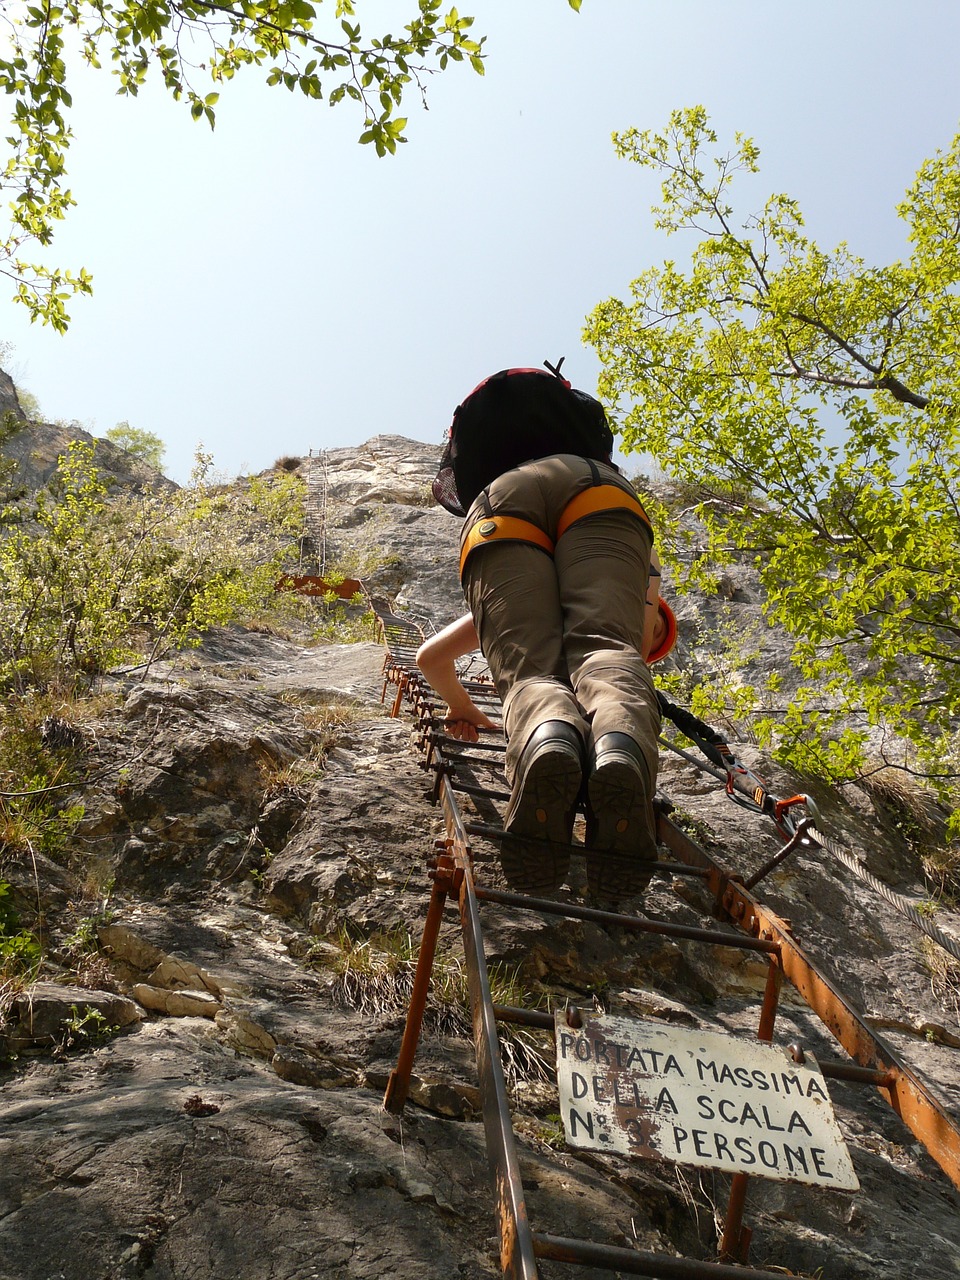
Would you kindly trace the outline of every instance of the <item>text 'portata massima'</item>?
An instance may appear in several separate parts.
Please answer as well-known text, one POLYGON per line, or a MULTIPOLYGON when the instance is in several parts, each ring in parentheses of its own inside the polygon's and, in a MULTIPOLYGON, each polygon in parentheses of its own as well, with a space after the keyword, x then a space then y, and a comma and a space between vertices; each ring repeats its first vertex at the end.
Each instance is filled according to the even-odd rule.
POLYGON ((641 1156, 656 1156, 679 1162, 787 1180, 822 1184, 851 1191, 859 1186, 819 1068, 809 1056, 801 1067, 781 1047, 720 1035, 583 1012, 580 1026, 571 1029, 564 1014, 556 1014, 557 1061, 561 1106, 567 1139, 571 1145, 641 1156))

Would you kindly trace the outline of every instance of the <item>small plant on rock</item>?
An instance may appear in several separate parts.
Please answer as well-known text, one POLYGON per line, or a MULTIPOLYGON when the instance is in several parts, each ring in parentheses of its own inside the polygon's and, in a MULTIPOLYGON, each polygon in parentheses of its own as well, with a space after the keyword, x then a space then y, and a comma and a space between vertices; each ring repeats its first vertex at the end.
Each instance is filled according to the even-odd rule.
POLYGON ((62 1038, 55 1051, 55 1056, 63 1056, 71 1049, 81 1049, 97 1047, 107 1042, 119 1033, 120 1027, 110 1023, 101 1011, 89 1005, 83 1007, 70 1005, 71 1018, 64 1024, 62 1038))
POLYGON ((12 984, 18 985, 36 973, 40 965, 42 950, 39 939, 29 930, 21 927, 19 915, 13 906, 11 887, 7 882, 0 881, 0 995, 12 984))

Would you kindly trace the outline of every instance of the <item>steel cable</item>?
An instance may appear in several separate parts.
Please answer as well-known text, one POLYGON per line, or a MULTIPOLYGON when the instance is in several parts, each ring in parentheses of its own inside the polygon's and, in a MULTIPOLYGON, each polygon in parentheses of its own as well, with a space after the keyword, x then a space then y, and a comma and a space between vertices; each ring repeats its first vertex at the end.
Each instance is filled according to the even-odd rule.
POLYGON ((805 832, 840 861, 860 879, 880 895, 898 911, 909 919, 913 925, 947 951, 951 956, 960 961, 960 943, 945 933, 917 909, 910 900, 891 889, 860 864, 854 855, 818 830, 814 825, 805 832))
MULTIPOLYGON (((910 900, 887 886, 863 866, 855 855, 819 830, 815 825, 809 825, 804 832, 804 836, 830 853, 911 922, 914 926, 939 945, 954 958, 960 961, 960 942, 948 935, 918 910, 910 900)), ((703 761, 661 736, 660 743, 676 753, 700 770, 722 781, 727 781, 727 776, 724 772, 703 761)), ((744 803, 745 797, 731 796, 737 803, 744 803)))

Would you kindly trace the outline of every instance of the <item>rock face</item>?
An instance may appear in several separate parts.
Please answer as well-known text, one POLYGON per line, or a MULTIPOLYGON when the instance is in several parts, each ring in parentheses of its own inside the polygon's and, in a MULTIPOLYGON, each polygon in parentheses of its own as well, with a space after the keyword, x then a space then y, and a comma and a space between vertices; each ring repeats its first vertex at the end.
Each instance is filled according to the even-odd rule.
MULTIPOLYGON (((176 485, 151 466, 106 439, 96 438, 75 424, 65 425, 36 422, 28 424, 2 448, 3 455, 18 462, 16 484, 34 492, 47 485, 56 473, 60 457, 65 454, 71 442, 78 441, 95 446, 95 464, 108 481, 137 491, 148 484, 174 490, 176 485)), ((4 385, 0 381, 0 412, 4 406, 4 385)), ((17 401, 15 412, 20 419, 24 416, 17 401)))
POLYGON ((25 416, 19 401, 15 385, 10 375, 0 369, 0 419, 11 413, 20 421, 25 421, 25 416))
MULTIPOLYGON (((462 988, 459 919, 450 909, 441 927, 437 985, 416 1062, 411 1104, 400 1121, 381 1112, 382 1092, 399 1047, 405 1001, 431 883, 425 861, 443 828, 405 718, 392 719, 382 697, 382 650, 375 644, 311 646, 233 629, 210 635, 197 654, 116 691, 115 703, 85 729, 90 775, 85 815, 66 865, 43 859, 3 867, 23 920, 41 895, 53 971, 12 1001, 0 1031, 0 1280, 322 1280, 491 1278, 501 1274, 467 1012, 442 994, 462 988)), ((840 1280, 946 1279, 960 1275, 960 1196, 874 1091, 840 1083, 830 1091, 863 1188, 854 1195, 753 1179, 747 1202, 754 1265, 840 1280)), ((721 948, 488 908, 484 919, 488 959, 512 993, 505 1001, 599 1002, 617 1016, 754 1036, 764 969, 721 948)), ((546 1037, 531 1031, 511 1041, 511 1085, 525 1191, 536 1230, 711 1260, 728 1193, 727 1178, 665 1163, 631 1161, 563 1148, 546 1037)), ((948 1111, 960 1112, 956 986, 892 909, 823 852, 800 852, 765 881, 763 895, 824 967, 934 1086, 948 1111)), ((368 586, 438 625, 460 612, 453 555, 459 522, 422 504, 440 450, 380 436, 361 448, 327 453, 326 536, 339 564, 355 556, 368 586)), ((780 846, 769 826, 727 801, 721 786, 677 754, 664 752, 659 789, 677 806, 677 819, 737 874, 748 877, 780 846)), ((843 796, 816 788, 825 826, 899 892, 927 897, 918 850, 869 794, 850 787, 843 796)), ((717 609, 747 619, 758 604, 746 574, 719 600, 683 602, 682 662, 696 663, 717 609)), ((710 904, 693 881, 655 879, 641 909, 646 915, 688 925, 709 922, 710 904)), ((775 1037, 826 1058, 840 1055, 804 1005, 784 991, 775 1037)), ((799 786, 746 746, 740 753, 783 796, 799 786)), ((478 842, 478 879, 502 885, 497 864, 478 842)), ((937 920, 960 933, 960 917, 944 907, 937 920)), ((542 1264, 544 1280, 570 1275, 561 1264, 542 1264)))
POLYGON ((335 449, 310 460, 307 483, 316 526, 325 532, 326 560, 339 566, 347 576, 360 578, 371 593, 387 597, 427 629, 439 628, 465 611, 455 567, 461 522, 436 505, 429 488, 438 467, 441 448, 383 434, 354 449, 335 449))

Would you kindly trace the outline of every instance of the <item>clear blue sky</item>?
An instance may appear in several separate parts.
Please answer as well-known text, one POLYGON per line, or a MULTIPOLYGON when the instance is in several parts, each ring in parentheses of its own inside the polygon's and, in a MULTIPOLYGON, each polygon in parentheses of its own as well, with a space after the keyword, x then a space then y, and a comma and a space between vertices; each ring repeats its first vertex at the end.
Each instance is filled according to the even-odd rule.
MULTIPOLYGON (((461 67, 433 79, 426 113, 411 96, 406 146, 384 161, 354 142, 362 123, 346 104, 334 109, 265 85, 256 70, 223 87, 214 134, 156 87, 135 100, 115 97, 109 73, 76 73, 70 182, 79 204, 58 234, 49 261, 93 271, 95 296, 75 301, 67 337, 27 324, 23 309, 5 300, 0 336, 14 343, 13 371, 50 419, 76 419, 97 435, 124 419, 164 438, 169 474, 183 482, 200 440, 227 474, 268 467, 277 456, 358 443, 380 432, 439 443, 455 404, 480 378, 500 367, 565 357, 574 383, 592 391, 599 366, 580 338, 584 316, 602 297, 624 293, 639 271, 685 249, 652 229, 655 178, 612 154, 611 131, 663 126, 671 109, 703 102, 722 138, 739 129, 758 140, 762 153, 757 205, 768 190, 786 190, 800 200, 810 233, 828 247, 843 239, 870 261, 892 261, 906 246, 894 208, 923 158, 948 144, 960 126, 960 5, 948 0, 769 3, 753 0, 584 0, 579 16, 562 0, 461 0, 488 38, 486 77, 461 67)), ((399 26, 408 0, 358 0, 366 31, 399 26)))

